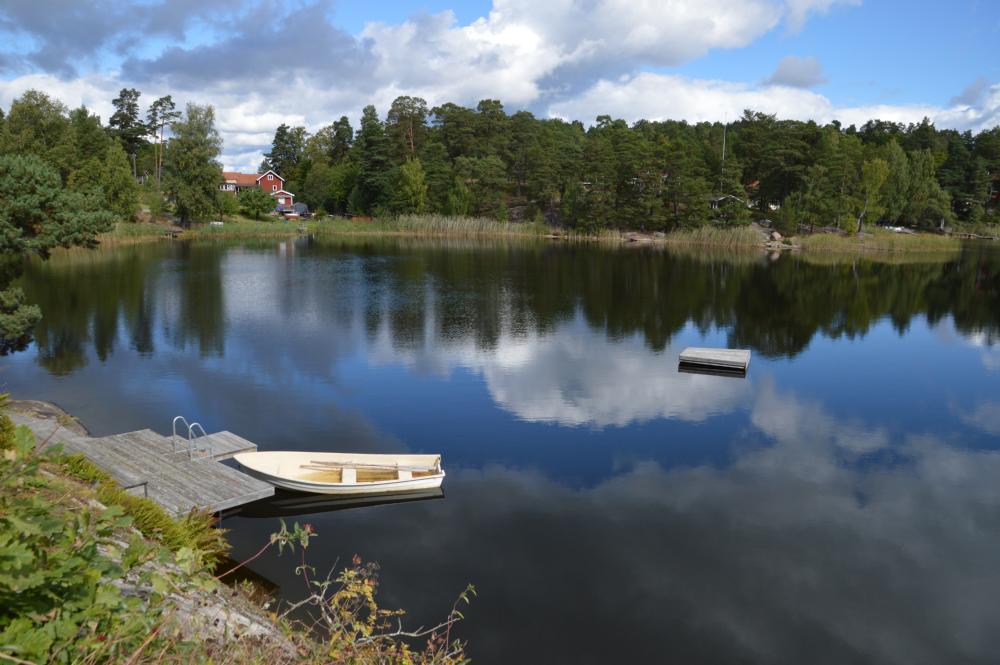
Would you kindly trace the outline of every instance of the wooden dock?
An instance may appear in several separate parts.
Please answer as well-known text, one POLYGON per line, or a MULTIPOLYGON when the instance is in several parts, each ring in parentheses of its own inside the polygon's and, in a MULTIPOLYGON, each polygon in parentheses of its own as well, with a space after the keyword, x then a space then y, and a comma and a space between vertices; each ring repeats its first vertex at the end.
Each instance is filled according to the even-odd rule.
POLYGON ((238 453, 256 451, 257 445, 225 430, 195 439, 199 452, 191 459, 186 438, 174 440, 147 429, 99 438, 81 435, 61 427, 54 421, 17 413, 8 413, 15 424, 28 426, 34 433, 39 443, 62 444, 66 452, 82 454, 113 477, 120 485, 132 493, 147 496, 175 515, 183 515, 195 508, 216 513, 274 495, 274 486, 218 462, 238 453))
POLYGON ((751 354, 750 350, 688 347, 682 351, 679 357, 679 370, 688 372, 717 374, 735 376, 745 376, 750 362, 751 354))

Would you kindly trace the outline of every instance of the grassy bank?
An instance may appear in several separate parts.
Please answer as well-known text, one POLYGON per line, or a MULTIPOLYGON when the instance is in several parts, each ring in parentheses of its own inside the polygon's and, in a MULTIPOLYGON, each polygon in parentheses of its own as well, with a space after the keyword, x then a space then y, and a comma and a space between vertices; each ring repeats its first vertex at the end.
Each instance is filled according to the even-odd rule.
POLYGON ((470 599, 471 588, 462 593, 442 623, 430 630, 397 631, 401 611, 385 611, 376 604, 377 567, 357 560, 330 579, 309 581, 308 548, 317 534, 307 525, 281 526, 245 564, 270 550, 292 554, 289 563, 315 590, 298 605, 310 611, 309 625, 290 619, 295 606, 283 607, 246 583, 225 584, 243 564, 215 566, 225 547, 219 531, 211 527, 212 519, 197 514, 176 521, 152 501, 126 493, 102 471, 82 458, 62 455, 56 446, 40 450, 28 428, 15 428, 7 416, 0 414, 0 589, 0 662, 29 663, 348 663, 465 663, 464 644, 449 638, 454 624, 460 620, 459 603, 470 599))
POLYGON ((817 234, 801 237, 794 240, 807 252, 911 252, 915 253, 956 252, 961 248, 961 241, 950 237, 927 233, 907 234, 877 229, 869 234, 850 236, 842 236, 830 233, 817 234))
POLYGON ((101 245, 134 244, 162 239, 170 227, 166 225, 148 222, 138 222, 128 223, 118 222, 112 231, 99 235, 97 239, 101 245))
MULTIPOLYGON (((239 215, 228 217, 223 225, 197 224, 182 232, 181 239, 224 239, 283 238, 306 234, 322 238, 345 236, 393 236, 475 238, 559 239, 566 241, 626 243, 660 243, 733 249, 771 248, 776 249, 800 248, 811 253, 856 253, 861 252, 922 253, 958 251, 961 240, 930 233, 906 234, 877 229, 859 236, 845 236, 829 233, 792 237, 785 246, 767 242, 765 230, 755 226, 723 228, 707 226, 664 234, 607 229, 586 233, 552 227, 540 222, 506 222, 487 218, 461 217, 430 214, 378 218, 361 218, 323 217, 306 220, 286 220, 270 217, 256 221, 239 215)), ((111 245, 145 242, 162 238, 170 226, 150 223, 118 224, 115 230, 100 237, 102 244, 111 245)))
POLYGON ((322 233, 341 234, 397 234, 463 236, 540 236, 553 232, 548 226, 543 224, 501 221, 480 217, 459 217, 431 214, 365 219, 328 218, 319 224, 318 231, 322 233))

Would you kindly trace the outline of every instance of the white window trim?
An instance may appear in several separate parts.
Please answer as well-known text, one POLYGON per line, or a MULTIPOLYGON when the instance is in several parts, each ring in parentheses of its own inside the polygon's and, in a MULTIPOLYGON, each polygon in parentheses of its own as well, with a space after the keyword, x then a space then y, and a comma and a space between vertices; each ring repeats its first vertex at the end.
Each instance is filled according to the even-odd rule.
POLYGON ((272 185, 272 192, 277 191, 277 185, 272 185))
POLYGON ((273 175, 269 173, 267 176, 268 181, 273 180, 273 175))

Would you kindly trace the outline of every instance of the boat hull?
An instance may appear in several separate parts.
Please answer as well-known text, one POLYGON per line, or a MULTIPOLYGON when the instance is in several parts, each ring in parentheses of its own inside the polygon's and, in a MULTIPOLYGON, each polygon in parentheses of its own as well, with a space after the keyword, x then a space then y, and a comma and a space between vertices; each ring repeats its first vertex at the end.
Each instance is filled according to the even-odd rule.
POLYGON ((234 456, 235 461, 248 473, 275 486, 293 491, 344 497, 385 495, 427 491, 440 488, 446 474, 440 467, 440 457, 435 455, 381 455, 338 453, 306 453, 273 451, 239 454, 234 456), (435 465, 438 469, 436 473, 411 478, 349 483, 316 481, 308 479, 310 473, 302 470, 302 466, 314 463, 337 464, 348 461, 370 464, 420 464, 435 465))

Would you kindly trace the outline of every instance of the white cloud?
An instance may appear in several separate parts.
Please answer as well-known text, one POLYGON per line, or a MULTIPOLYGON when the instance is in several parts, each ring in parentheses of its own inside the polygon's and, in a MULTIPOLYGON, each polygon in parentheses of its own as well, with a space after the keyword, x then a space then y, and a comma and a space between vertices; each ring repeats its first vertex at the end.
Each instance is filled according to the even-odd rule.
POLYGON ((764 82, 769 85, 782 85, 800 88, 809 88, 826 82, 820 63, 813 57, 803 57, 791 55, 784 58, 779 62, 775 72, 764 82))
POLYGON ((874 118, 897 122, 916 122, 926 116, 940 126, 976 130, 1000 124, 1000 85, 993 85, 980 108, 960 107, 943 108, 931 105, 908 105, 836 106, 827 97, 812 91, 778 85, 759 85, 726 81, 691 79, 680 76, 645 72, 632 76, 626 76, 613 80, 602 79, 579 96, 550 105, 550 114, 556 117, 592 120, 594 110, 628 120, 647 119, 685 119, 692 122, 732 120, 740 116, 745 108, 774 114, 784 118, 814 120, 823 123, 838 119, 846 125, 859 124, 874 118))
MULTIPOLYGON (((794 32, 807 20, 838 5, 857 5, 855 0, 593 0, 584 7, 570 0, 540 3, 527 0, 494 0, 490 13, 466 25, 460 25, 451 11, 419 15, 398 23, 370 23, 355 37, 328 23, 328 2, 291 7, 272 22, 257 20, 269 10, 263 6, 251 6, 210 43, 177 39, 176 45, 146 58, 126 57, 119 70, 66 80, 54 74, 28 74, 0 83, 0 102, 5 104, 29 87, 41 88, 72 106, 83 102, 107 119, 111 100, 123 85, 140 87, 145 102, 169 91, 178 102, 213 103, 226 147, 223 159, 226 168, 254 170, 278 124, 304 125, 312 132, 343 114, 356 121, 363 105, 373 103, 384 113, 392 99, 403 94, 422 96, 432 105, 450 101, 472 105, 481 98, 500 98, 510 109, 529 108, 540 114, 590 121, 601 113, 632 120, 674 118, 692 121, 734 119, 747 107, 792 118, 860 124, 873 117, 895 121, 916 121, 927 115, 941 126, 976 129, 1000 123, 1000 85, 976 87, 976 104, 943 108, 931 105, 840 107, 822 95, 800 88, 819 82, 822 72, 815 60, 783 61, 769 83, 701 80, 642 71, 650 67, 676 66, 714 49, 742 48, 783 24, 794 32), (288 40, 288 29, 306 24, 309 39, 288 40), (272 63, 262 75, 261 62, 272 63)), ((117 41, 111 33, 83 49, 106 48, 117 41)), ((174 21, 171 30, 180 35, 187 23, 174 21)), ((45 41, 44 23, 31 28, 45 41)))
POLYGON ((1000 402, 982 401, 969 413, 958 412, 959 418, 966 424, 981 430, 989 434, 1000 435, 1000 402))
POLYGON ((789 30, 794 31, 800 30, 803 26, 810 14, 824 14, 837 4, 856 6, 861 4, 861 0, 786 0, 787 10, 787 16, 786 20, 789 30))
MULTIPOLYGON (((525 421, 557 423, 561 425, 598 427, 621 426, 663 418, 699 422, 750 403, 753 386, 749 380, 678 372, 678 348, 672 346, 661 352, 651 352, 640 334, 615 340, 577 320, 561 324, 552 333, 513 334, 507 321, 492 348, 482 348, 473 337, 445 338, 428 334, 420 347, 403 349, 385 323, 376 337, 367 357, 378 363, 402 363, 444 376, 459 367, 481 374, 491 398, 500 407, 525 421)), ((425 327, 434 330, 433 308, 429 307, 425 327)))

